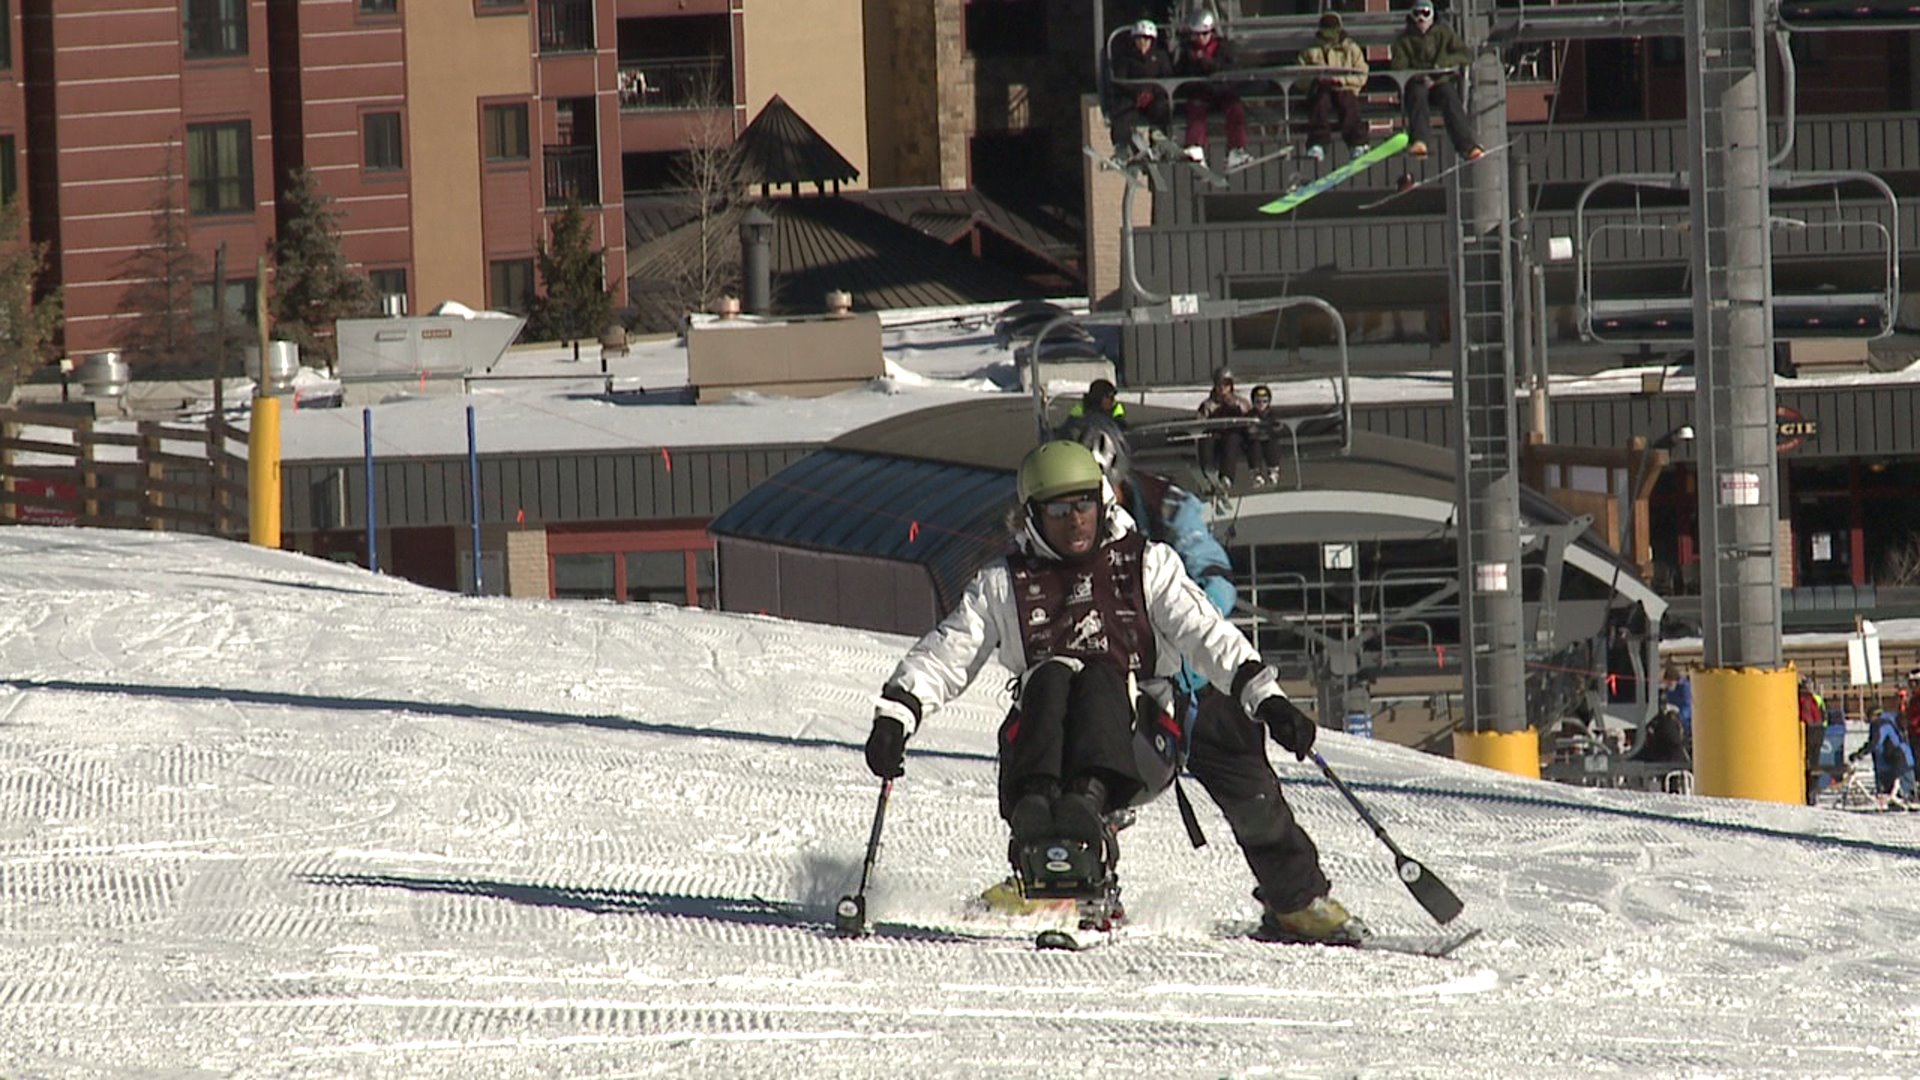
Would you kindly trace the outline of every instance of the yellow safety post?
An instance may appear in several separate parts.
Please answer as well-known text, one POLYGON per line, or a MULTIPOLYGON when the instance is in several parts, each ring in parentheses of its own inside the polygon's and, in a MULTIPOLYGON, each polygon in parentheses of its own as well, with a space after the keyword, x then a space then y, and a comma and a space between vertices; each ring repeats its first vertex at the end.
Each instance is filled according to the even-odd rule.
POLYGON ((1473 732, 1457 730, 1453 733, 1453 753, 1454 759, 1537 780, 1541 776, 1538 732, 1530 727, 1516 732, 1473 732))
POLYGON ((253 399, 248 443, 249 449, 248 475, 249 479, 250 543, 277 549, 281 543, 281 515, 280 404, 277 398, 261 395, 253 399))
POLYGON ((263 255, 258 261, 256 280, 256 309, 258 313, 260 362, 252 406, 248 445, 249 477, 250 543, 276 549, 281 546, 281 450, 279 400, 267 393, 267 377, 269 334, 267 291, 267 260, 263 255))
POLYGON ((1805 803, 1806 759, 1803 728, 1797 716, 1796 671, 1791 665, 1777 669, 1697 669, 1692 673, 1693 705, 1693 746, 1695 789, 1698 794, 1795 804, 1805 803))

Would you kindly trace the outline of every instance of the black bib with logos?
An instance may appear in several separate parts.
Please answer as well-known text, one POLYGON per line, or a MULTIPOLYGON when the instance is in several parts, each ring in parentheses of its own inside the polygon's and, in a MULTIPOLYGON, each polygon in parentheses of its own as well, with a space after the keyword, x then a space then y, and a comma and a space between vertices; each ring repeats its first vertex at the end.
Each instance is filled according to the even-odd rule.
POLYGON ((1145 537, 1131 531, 1077 563, 1056 562, 1017 552, 1007 557, 1026 662, 1030 667, 1052 657, 1069 657, 1088 662, 1107 662, 1123 673, 1152 675, 1156 662, 1154 633, 1146 612, 1144 574, 1145 537))

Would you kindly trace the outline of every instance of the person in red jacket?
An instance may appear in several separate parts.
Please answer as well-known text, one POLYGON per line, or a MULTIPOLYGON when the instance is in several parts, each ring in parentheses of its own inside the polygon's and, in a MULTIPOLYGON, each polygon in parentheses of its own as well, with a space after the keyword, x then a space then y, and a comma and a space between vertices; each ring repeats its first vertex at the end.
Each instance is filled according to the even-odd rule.
POLYGON ((1901 715, 1911 738, 1920 737, 1920 669, 1915 669, 1907 673, 1907 685, 1903 692, 1904 700, 1901 715))
MULTIPOLYGON (((1185 106, 1186 126, 1184 143, 1186 156, 1195 163, 1204 164, 1209 111, 1217 107, 1224 114, 1228 151, 1225 168, 1236 169, 1250 164, 1246 109, 1239 95, 1227 87, 1215 84, 1198 84, 1184 89, 1187 96, 1185 106)), ((1211 11, 1200 8, 1189 17, 1176 70, 1178 76, 1211 77, 1231 69, 1235 65, 1232 49, 1219 32, 1216 18, 1211 11)))

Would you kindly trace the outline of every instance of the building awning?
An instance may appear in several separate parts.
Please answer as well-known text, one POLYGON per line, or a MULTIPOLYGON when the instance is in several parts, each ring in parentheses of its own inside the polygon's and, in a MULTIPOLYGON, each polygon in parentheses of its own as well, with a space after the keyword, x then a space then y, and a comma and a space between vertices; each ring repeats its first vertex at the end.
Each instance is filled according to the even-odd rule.
POLYGON ((975 569, 1007 548, 1006 516, 1016 495, 1012 472, 898 458, 825 448, 780 471, 737 501, 708 527, 715 536, 755 540, 798 548, 919 563, 929 570, 943 611, 956 605, 975 569))

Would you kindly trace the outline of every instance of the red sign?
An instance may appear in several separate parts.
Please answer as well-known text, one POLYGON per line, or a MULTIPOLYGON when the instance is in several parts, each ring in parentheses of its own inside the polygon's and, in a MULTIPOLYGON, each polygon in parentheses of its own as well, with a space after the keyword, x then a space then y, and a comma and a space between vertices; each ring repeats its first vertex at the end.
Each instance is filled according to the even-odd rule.
MULTIPOLYGON (((14 508, 17 522, 25 524, 70 526, 76 524, 78 517, 77 509, 57 507, 16 504, 14 508)), ((17 479, 14 485, 16 494, 70 500, 77 504, 80 496, 77 486, 61 482, 29 479, 17 479)))

